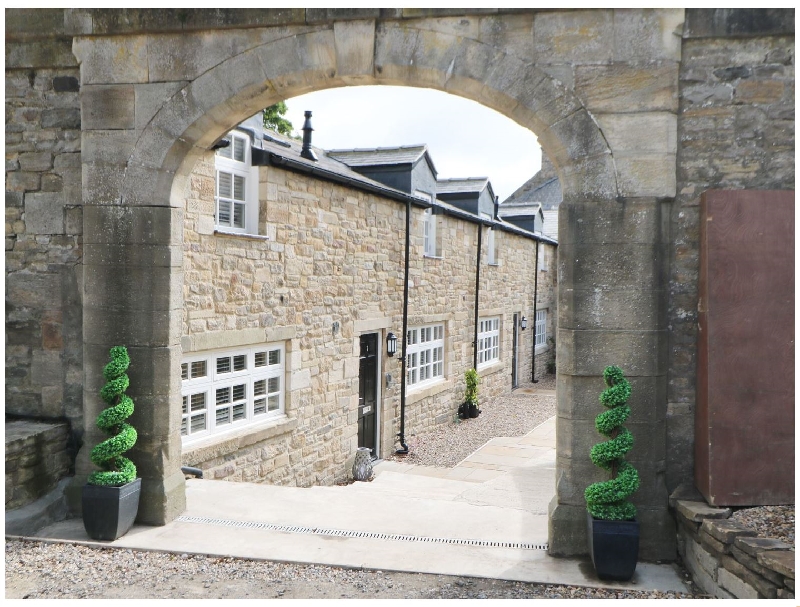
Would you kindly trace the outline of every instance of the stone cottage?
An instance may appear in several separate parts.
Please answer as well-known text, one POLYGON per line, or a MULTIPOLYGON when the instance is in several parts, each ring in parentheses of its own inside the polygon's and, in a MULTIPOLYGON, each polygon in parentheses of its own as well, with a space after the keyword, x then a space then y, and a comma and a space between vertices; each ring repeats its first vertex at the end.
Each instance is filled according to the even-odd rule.
POLYGON ((368 446, 376 457, 390 456, 411 435, 454 421, 464 393, 464 372, 477 363, 482 399, 506 392, 531 378, 534 347, 539 376, 545 371, 555 327, 555 242, 499 219, 489 179, 439 180, 426 145, 326 152, 261 129, 259 115, 232 131, 197 163, 187 182, 184 217, 182 379, 182 463, 204 469, 207 477, 302 486, 333 483, 345 479, 357 446, 368 446), (404 307, 406 209, 410 209, 407 302, 404 307), (537 278, 537 243, 549 251, 537 278), (396 357, 388 353, 388 340, 399 338, 396 357), (534 284, 542 295, 534 313, 534 284), (402 361, 405 307, 406 360, 402 361))

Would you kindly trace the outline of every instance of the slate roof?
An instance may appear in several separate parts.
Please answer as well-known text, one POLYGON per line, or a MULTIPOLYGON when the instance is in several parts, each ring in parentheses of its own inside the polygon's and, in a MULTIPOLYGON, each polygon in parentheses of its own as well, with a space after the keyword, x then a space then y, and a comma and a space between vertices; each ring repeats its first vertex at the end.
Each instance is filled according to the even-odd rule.
POLYGON ((519 217, 532 216, 536 215, 541 207, 539 204, 521 203, 511 203, 505 202, 499 205, 498 212, 499 216, 504 218, 511 217, 519 217))
POLYGON ((469 178, 456 178, 437 180, 437 193, 452 193, 481 192, 489 185, 489 179, 486 177, 471 177, 469 178))
POLYGON ((345 163, 350 166, 364 166, 385 165, 414 163, 422 157, 428 150, 425 144, 394 147, 363 149, 350 149, 328 150, 327 154, 331 157, 345 163))
POLYGON ((543 156, 541 169, 534 176, 521 186, 510 196, 502 204, 521 202, 542 204, 543 209, 550 209, 557 208, 563 198, 560 183, 555 169, 547 157, 543 156))

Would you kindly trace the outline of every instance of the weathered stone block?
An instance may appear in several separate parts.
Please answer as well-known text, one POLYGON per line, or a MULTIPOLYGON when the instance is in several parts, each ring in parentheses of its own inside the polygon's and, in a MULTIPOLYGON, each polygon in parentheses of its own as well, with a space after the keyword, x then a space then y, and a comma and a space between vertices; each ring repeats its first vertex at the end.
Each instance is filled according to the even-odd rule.
POLYGON ((701 522, 705 519, 727 519, 731 514, 730 508, 716 508, 708 506, 705 502, 694 502, 683 500, 677 500, 676 505, 678 514, 686 518, 691 521, 697 522, 701 522))
POLYGON ((728 544, 733 544, 735 538, 743 536, 756 536, 755 531, 747 528, 733 520, 728 519, 720 520, 709 519, 702 522, 701 529, 708 534, 719 541, 728 544))
POLYGON ((734 574, 724 569, 718 570, 718 577, 719 585, 733 594, 736 598, 745 599, 755 599, 759 598, 759 593, 754 587, 734 574))
POLYGON ((183 219, 183 209, 164 207, 130 207, 86 206, 84 210, 84 242, 88 243, 120 245, 124 244, 137 245, 161 245, 165 246, 176 245, 182 241, 183 219))
POLYGON ((24 192, 35 191, 40 188, 41 177, 40 173, 36 172, 15 171, 7 174, 6 179, 6 190, 13 192, 24 192))
POLYGON ((41 172, 50 170, 53 166, 53 155, 49 152, 29 152, 19 154, 18 159, 21 170, 28 171, 39 171, 41 172))
POLYGON ((74 129, 76 130, 81 128, 81 113, 79 108, 55 108, 42 110, 41 123, 42 128, 65 129, 74 129))
POLYGON ((609 114, 600 113, 594 115, 610 147, 615 154, 619 151, 673 154, 677 153, 677 117, 674 113, 660 112, 609 114))
POLYGON ((52 84, 54 92, 78 92, 80 89, 80 85, 78 79, 73 76, 57 76, 53 78, 52 84))
POLYGON ((64 205, 62 193, 40 192, 38 193, 29 193, 25 195, 25 218, 26 232, 32 234, 64 234, 64 205))
POLYGON ((613 36, 614 50, 613 57, 615 61, 627 61, 636 62, 666 60, 681 61, 681 47, 680 28, 684 21, 684 8, 656 9, 614 9, 614 32, 613 36))
MULTIPOLYGON (((774 571, 759 564, 756 559, 748 555, 733 545, 730 552, 733 558, 745 567, 779 587, 784 584, 784 576, 774 571)), ((725 558, 731 558, 726 556, 725 558)))
POLYGON ((717 555, 729 554, 731 546, 714 538, 705 531, 701 525, 698 535, 700 542, 703 546, 717 555))
POLYGON ((557 557, 570 557, 588 554, 588 546, 586 518, 586 507, 558 503, 558 496, 554 496, 549 505, 548 520, 548 535, 549 541, 548 554, 557 557))
POLYGON ((16 40, 13 44, 8 44, 5 63, 6 69, 25 69, 46 67, 50 68, 61 67, 77 67, 78 64, 72 52, 72 46, 70 38, 62 38, 50 37, 27 41, 16 40))
POLYGON ((579 65, 575 67, 575 91, 583 99, 587 109, 593 112, 607 113, 641 111, 661 111, 678 112, 678 62, 662 62, 642 66, 615 64, 600 66, 583 66, 579 65))
POLYGON ((695 541, 687 541, 686 546, 687 559, 691 561, 703 569, 707 573, 711 580, 716 583, 719 564, 718 558, 695 541))
MULTIPOLYGON (((594 376, 569 376, 559 372, 557 376, 557 415, 571 419, 593 419, 602 410, 598 395, 606 388, 602 375, 594 376)), ((628 403, 631 408, 630 422, 651 423, 664 419, 665 401, 665 378, 661 376, 627 377, 631 385, 631 396, 628 403)))
POLYGON ((83 304, 92 307, 102 307, 110 309, 123 308, 129 311, 154 309, 156 310, 181 309, 183 302, 183 272, 171 267, 154 267, 148 268, 140 266, 106 265, 102 266, 85 266, 92 269, 84 278, 84 293, 83 304))
POLYGON ((604 290, 596 287, 589 289, 567 289, 562 287, 559 294, 558 314, 559 326, 570 329, 581 329, 594 330, 598 329, 645 330, 655 327, 665 326, 666 304, 665 292, 660 290, 629 289, 623 290, 604 290))
POLYGON ((81 114, 82 126, 84 130, 105 129, 133 129, 135 124, 135 89, 133 85, 127 84, 105 86, 101 85, 84 86, 82 91, 81 114))
POLYGON ((757 556, 758 563, 775 571, 791 579, 795 579, 795 552, 775 550, 771 551, 760 552, 757 556))
POLYGON ((82 85, 144 82, 148 81, 148 40, 146 36, 121 36, 119 37, 93 38, 77 38, 73 45, 73 51, 80 61, 81 67, 82 85))
POLYGON ((566 329, 558 329, 558 343, 564 346, 557 349, 557 368, 566 374, 600 376, 610 361, 614 361, 630 376, 651 376, 664 375, 666 370, 666 331, 578 331, 566 329))
POLYGON ((737 537, 734 541, 734 546, 741 550, 752 557, 757 558, 758 554, 767 551, 782 551, 790 549, 789 545, 779 540, 769 538, 747 537, 737 537))
POLYGON ((612 60, 614 39, 613 29, 614 25, 614 10, 574 10, 573 11, 537 13, 534 18, 534 50, 544 63, 606 63, 612 60))
MULTIPOLYGON (((367 75, 372 78, 374 66, 375 24, 374 20, 344 22, 340 21, 334 23, 334 37, 336 48, 336 56, 337 72, 339 76, 362 76, 367 75)), ((367 9, 375 11, 380 9, 367 9)))

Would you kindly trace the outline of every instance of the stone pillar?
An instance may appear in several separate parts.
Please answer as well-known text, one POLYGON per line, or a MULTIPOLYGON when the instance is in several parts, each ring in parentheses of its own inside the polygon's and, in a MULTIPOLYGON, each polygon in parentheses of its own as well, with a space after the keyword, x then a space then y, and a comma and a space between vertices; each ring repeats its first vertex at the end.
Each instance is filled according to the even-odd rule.
POLYGON ((605 386, 602 374, 605 367, 614 363, 623 369, 633 388, 629 404, 633 412, 626 425, 634 435, 635 444, 627 459, 640 471, 641 487, 633 496, 641 525, 640 556, 644 560, 675 559, 675 526, 668 512, 668 496, 665 484, 666 349, 665 312, 665 236, 661 202, 653 198, 629 198, 616 201, 577 203, 562 202, 559 212, 558 281, 557 443, 556 494, 550 506, 549 537, 550 553, 555 556, 570 556, 588 553, 584 489, 591 483, 609 478, 606 473, 593 465, 589 456, 591 446, 604 439, 593 426, 596 415, 604 410, 598 398, 605 386))

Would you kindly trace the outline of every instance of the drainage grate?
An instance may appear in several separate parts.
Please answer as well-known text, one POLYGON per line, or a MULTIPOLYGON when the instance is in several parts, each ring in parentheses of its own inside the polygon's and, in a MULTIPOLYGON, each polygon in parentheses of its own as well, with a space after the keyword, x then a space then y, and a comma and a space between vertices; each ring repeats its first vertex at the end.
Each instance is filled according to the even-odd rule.
POLYGON ((261 522, 241 521, 203 517, 181 516, 175 520, 182 522, 215 525, 237 528, 250 528, 295 533, 350 538, 361 538, 413 542, 419 542, 484 547, 490 547, 547 551, 548 543, 538 544, 519 542, 506 542, 456 538, 440 538, 398 534, 394 534, 305 527, 301 526, 274 524, 261 522))

